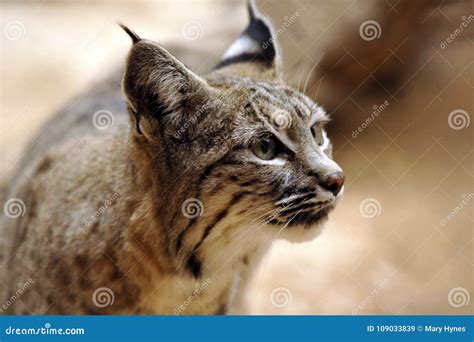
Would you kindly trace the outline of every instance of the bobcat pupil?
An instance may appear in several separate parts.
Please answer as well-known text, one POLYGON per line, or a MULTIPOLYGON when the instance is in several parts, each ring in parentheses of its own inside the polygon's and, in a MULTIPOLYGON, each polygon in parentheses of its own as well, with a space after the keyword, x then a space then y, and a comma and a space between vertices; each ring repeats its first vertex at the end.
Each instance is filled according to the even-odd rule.
POLYGON ((263 160, 270 160, 274 158, 275 156, 276 148, 276 144, 274 139, 266 137, 267 138, 264 138, 252 149, 254 154, 258 157, 263 160))

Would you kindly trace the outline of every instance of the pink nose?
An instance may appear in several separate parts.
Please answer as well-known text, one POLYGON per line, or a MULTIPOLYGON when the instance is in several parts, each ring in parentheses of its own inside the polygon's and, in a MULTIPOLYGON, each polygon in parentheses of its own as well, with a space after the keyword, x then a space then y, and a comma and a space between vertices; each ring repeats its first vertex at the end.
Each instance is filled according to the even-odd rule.
POLYGON ((345 175, 341 172, 336 172, 330 175, 329 175, 325 182, 324 182, 320 185, 322 186, 326 189, 331 192, 336 196, 341 190, 343 186, 345 179, 345 175))

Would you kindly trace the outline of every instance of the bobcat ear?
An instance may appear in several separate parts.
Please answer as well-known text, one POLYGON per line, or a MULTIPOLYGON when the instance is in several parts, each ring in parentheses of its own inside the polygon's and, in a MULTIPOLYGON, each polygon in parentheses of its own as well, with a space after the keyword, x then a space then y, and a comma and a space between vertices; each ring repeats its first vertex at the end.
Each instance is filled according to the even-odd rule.
POLYGON ((122 81, 122 89, 127 99, 133 123, 136 128, 137 133, 144 133, 148 136, 166 133, 169 127, 169 122, 177 124, 185 118, 185 111, 203 101, 207 94, 209 89, 206 81, 194 73, 162 47, 154 42, 140 38, 130 30, 125 30, 132 38, 133 44, 128 55, 124 75, 122 81))
POLYGON ((246 62, 257 63, 266 67, 271 68, 275 67, 279 56, 279 49, 275 40, 276 35, 270 22, 264 15, 259 12, 253 0, 248 2, 249 23, 247 27, 226 51, 222 59, 214 69, 218 69, 229 65, 246 62))

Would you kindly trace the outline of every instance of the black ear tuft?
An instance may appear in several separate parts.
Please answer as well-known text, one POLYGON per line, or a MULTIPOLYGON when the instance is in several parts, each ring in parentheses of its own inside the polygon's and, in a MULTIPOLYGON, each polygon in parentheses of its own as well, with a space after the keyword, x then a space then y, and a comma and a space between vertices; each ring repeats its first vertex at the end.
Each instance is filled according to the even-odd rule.
POLYGON ((130 37, 132 40, 133 44, 134 44, 140 41, 141 39, 136 33, 123 24, 121 23, 117 23, 130 37))
POLYGON ((247 9, 249 17, 250 22, 251 21, 255 20, 255 12, 253 6, 255 5, 251 2, 253 1, 248 0, 247 3, 247 9))
POLYGON ((248 62, 254 62, 261 63, 269 67, 274 67, 277 52, 276 43, 274 39, 273 29, 268 19, 257 10, 253 1, 248 1, 249 23, 247 27, 242 33, 227 50, 219 64, 216 67, 216 69, 237 63, 248 62))

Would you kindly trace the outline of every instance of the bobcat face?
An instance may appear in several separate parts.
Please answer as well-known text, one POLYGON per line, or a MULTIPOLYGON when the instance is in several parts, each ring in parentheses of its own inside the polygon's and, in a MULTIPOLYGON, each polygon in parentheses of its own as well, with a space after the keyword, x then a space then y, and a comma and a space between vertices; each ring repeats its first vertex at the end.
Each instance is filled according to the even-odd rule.
MULTIPOLYGON (((209 84, 218 89, 226 89, 226 98, 239 105, 222 116, 232 119, 226 140, 230 143, 224 160, 228 162, 222 176, 209 175, 205 181, 211 184, 225 184, 229 187, 238 188, 240 192, 247 191, 252 198, 248 202, 248 211, 264 207, 267 213, 262 219, 265 223, 295 229, 297 225, 303 228, 309 228, 326 217, 341 195, 344 178, 341 169, 331 158, 332 146, 324 130, 324 125, 328 120, 324 110, 304 95, 280 83, 269 81, 259 81, 243 78, 233 78, 226 75, 220 75, 209 80, 209 84)), ((226 192, 225 188, 220 191, 226 192)))
POLYGON ((332 148, 323 126, 328 120, 324 110, 307 97, 286 85, 279 75, 277 47, 272 42, 272 30, 267 21, 251 8, 249 26, 229 49, 215 70, 205 77, 198 76, 154 42, 142 39, 126 28, 134 43, 129 54, 123 81, 123 90, 127 98, 132 126, 131 140, 135 161, 141 175, 151 188, 156 190, 155 198, 160 220, 168 229, 170 245, 169 252, 178 256, 197 277, 201 271, 201 263, 209 254, 209 250, 232 244, 244 231, 238 227, 255 226, 257 230, 268 230, 280 232, 282 237, 292 239, 313 237, 313 227, 325 218, 341 196, 344 179, 341 168, 331 159, 332 148), (186 206, 191 201, 195 205, 193 213, 186 213, 186 206))

